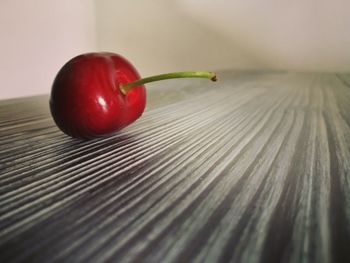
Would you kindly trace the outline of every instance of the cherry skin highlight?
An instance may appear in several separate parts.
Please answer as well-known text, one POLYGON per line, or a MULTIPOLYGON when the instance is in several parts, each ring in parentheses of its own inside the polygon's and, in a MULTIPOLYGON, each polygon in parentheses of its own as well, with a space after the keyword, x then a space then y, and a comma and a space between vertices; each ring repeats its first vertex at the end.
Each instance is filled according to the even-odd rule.
POLYGON ((58 73, 54 81, 51 92, 50 103, 50 109, 54 120, 58 127, 65 133, 73 137, 86 139, 104 136, 119 130, 133 122, 141 116, 144 110, 146 103, 146 94, 144 85, 140 85, 130 89, 124 94, 121 89, 121 85, 135 81, 140 79, 140 75, 133 66, 133 65, 120 55, 112 53, 88 53, 75 57, 66 63, 58 73))

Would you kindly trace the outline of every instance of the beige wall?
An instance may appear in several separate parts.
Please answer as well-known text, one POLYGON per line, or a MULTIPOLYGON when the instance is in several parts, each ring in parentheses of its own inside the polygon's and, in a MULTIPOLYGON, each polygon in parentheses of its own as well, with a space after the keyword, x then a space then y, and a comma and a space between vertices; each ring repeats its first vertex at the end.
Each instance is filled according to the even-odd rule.
POLYGON ((214 28, 208 26, 200 20, 195 19, 183 6, 179 5, 179 1, 163 0, 150 0, 127 1, 104 0, 99 2, 97 6, 97 24, 98 48, 102 50, 111 50, 125 55, 136 65, 142 75, 147 75, 170 71, 192 69, 216 69, 239 68, 260 68, 265 66, 255 54, 247 51, 245 47, 232 41, 228 35, 218 31, 214 28))
POLYGON ((205 0, 78 0, 30 0, 26 1, 14 0, 2 0, 0 4, 0 78, 1 82, 0 99, 44 93, 49 93, 52 81, 57 71, 69 58, 80 53, 95 50, 112 51, 123 54, 133 62, 143 76, 170 71, 193 69, 207 69, 211 70, 230 69, 281 69, 305 71, 350 71, 350 17, 347 13, 350 8, 350 0, 310 0, 306 1, 268 0, 263 1, 255 0, 217 0, 213 1, 205 0))

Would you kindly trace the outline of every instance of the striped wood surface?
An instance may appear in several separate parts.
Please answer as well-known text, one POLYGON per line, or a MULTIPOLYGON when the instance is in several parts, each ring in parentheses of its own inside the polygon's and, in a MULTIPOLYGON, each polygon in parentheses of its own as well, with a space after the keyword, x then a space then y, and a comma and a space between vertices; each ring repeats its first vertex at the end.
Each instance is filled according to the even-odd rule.
POLYGON ((215 84, 200 80, 183 80, 169 81, 148 86, 148 109, 137 122, 111 137, 87 142, 72 139, 59 132, 48 113, 48 96, 0 101, 0 262, 271 262, 350 262, 350 75, 275 73, 226 73, 219 74, 220 81, 215 84))

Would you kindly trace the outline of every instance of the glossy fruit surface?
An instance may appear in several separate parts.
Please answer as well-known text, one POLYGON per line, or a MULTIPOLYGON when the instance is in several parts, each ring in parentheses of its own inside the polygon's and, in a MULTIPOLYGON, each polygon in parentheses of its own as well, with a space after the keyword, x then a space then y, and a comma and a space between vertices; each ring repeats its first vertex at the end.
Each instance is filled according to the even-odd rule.
POLYGON ((133 122, 142 115, 146 102, 146 94, 144 85, 140 85, 129 90, 124 95, 119 86, 141 79, 138 73, 131 63, 121 56, 113 53, 88 53, 75 57, 67 62, 58 73, 54 81, 51 92, 50 103, 51 113, 57 126, 65 133, 73 137, 82 138, 92 138, 107 135, 119 130, 133 122))

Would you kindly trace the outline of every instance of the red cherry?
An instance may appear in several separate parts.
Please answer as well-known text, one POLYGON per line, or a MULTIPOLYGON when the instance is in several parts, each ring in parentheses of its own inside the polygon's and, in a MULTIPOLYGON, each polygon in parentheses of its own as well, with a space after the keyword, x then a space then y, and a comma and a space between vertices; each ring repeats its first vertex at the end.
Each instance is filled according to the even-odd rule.
POLYGON ((52 88, 50 103, 51 113, 58 127, 64 132, 72 137, 85 138, 91 138, 106 135, 118 130, 133 122, 142 115, 145 107, 146 99, 145 87, 142 85, 129 90, 124 96, 120 88, 120 84, 128 83, 139 79, 140 77, 137 71, 126 59, 119 55, 111 53, 88 53, 73 58, 64 65, 55 78, 52 88))
POLYGON ((56 124, 65 133, 73 137, 85 139, 104 136, 119 130, 133 122, 141 116, 144 110, 146 102, 146 94, 144 84, 149 82, 172 78, 194 77, 216 79, 215 74, 210 72, 182 72, 170 73, 141 79, 138 73, 131 63, 121 56, 113 53, 88 53, 75 57, 67 62, 58 73, 54 81, 51 92, 50 105, 51 113, 56 124))

